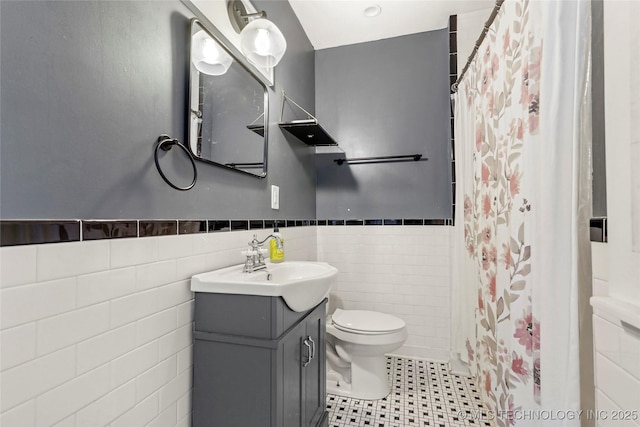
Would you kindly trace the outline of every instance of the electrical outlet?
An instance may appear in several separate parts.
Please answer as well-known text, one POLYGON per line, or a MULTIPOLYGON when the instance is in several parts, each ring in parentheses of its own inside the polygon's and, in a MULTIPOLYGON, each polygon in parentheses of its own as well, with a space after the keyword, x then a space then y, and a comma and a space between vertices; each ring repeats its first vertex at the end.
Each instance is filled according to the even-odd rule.
POLYGON ((271 208, 275 210, 279 210, 279 187, 275 185, 271 185, 271 208))

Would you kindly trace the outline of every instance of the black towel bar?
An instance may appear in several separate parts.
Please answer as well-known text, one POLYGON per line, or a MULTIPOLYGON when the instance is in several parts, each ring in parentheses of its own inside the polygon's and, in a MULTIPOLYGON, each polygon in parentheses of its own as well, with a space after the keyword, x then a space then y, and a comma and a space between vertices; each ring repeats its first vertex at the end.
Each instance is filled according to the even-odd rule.
POLYGON ((343 163, 354 164, 384 163, 402 162, 415 161, 426 161, 429 159, 420 154, 415 154, 411 155, 389 156, 370 157, 352 158, 345 158, 333 159, 338 165, 342 165, 343 163))

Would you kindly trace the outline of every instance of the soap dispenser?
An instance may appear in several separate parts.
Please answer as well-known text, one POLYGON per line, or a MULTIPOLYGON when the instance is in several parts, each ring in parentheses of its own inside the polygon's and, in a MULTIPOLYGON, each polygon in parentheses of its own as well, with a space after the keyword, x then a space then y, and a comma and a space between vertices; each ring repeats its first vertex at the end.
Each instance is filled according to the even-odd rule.
POLYGON ((272 263, 278 263, 284 261, 284 240, 279 232, 279 228, 276 222, 270 242, 270 259, 272 263))

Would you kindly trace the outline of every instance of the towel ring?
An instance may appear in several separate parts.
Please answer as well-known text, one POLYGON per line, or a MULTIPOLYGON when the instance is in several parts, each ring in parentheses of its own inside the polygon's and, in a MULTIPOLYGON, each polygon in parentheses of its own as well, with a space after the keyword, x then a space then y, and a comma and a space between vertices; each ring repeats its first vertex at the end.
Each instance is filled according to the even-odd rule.
POLYGON ((158 137, 156 148, 155 146, 154 158, 157 170, 166 183, 176 190, 185 191, 189 190, 194 187, 197 180, 197 168, 193 157, 186 146, 176 139, 164 134, 163 134, 158 137), (158 155, 160 148, 164 151, 168 151, 175 145, 180 147, 187 155, 192 165, 194 175, 192 183, 185 187, 180 187, 172 183, 164 174, 159 164, 158 155))

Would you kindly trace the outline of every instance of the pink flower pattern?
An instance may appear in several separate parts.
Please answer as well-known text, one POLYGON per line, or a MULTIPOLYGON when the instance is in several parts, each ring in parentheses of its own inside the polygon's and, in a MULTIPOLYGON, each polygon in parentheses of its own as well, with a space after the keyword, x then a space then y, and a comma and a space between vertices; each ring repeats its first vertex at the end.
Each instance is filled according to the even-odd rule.
MULTIPOLYGON (((468 255, 476 267, 478 288, 476 335, 466 341, 468 356, 473 365, 486 401, 491 402, 498 413, 512 414, 526 402, 528 407, 541 401, 540 326, 531 297, 530 221, 528 214, 535 206, 528 181, 537 171, 528 170, 523 158, 524 148, 535 144, 539 136, 539 124, 542 38, 533 33, 529 13, 529 0, 519 0, 512 2, 505 2, 460 87, 462 99, 467 101, 463 107, 475 112, 475 139, 469 142, 474 165, 473 185, 464 185, 464 236, 468 255)), ((510 416, 496 418, 497 427, 527 423, 510 416)))
POLYGON ((471 344, 469 339, 466 340, 467 356, 469 361, 473 361, 474 359, 474 350, 471 344))
POLYGON ((492 304, 496 302, 496 296, 497 292, 496 288, 497 284, 497 279, 495 274, 494 273, 490 273, 488 274, 489 286, 489 293, 491 300, 492 304))
POLYGON ((492 241, 492 229, 489 227, 485 227, 482 231, 481 237, 482 236, 483 243, 488 244, 490 244, 492 241))
POLYGON ((527 362, 514 351, 512 357, 511 368, 512 372, 516 374, 520 377, 522 381, 526 383, 531 373, 527 366, 527 362))
POLYGON ((482 166, 481 177, 483 186, 484 185, 489 185, 489 181, 490 173, 489 167, 485 164, 483 164, 482 166))
POLYGON ((534 351, 539 351, 540 335, 539 337, 540 331, 539 322, 533 318, 531 313, 524 314, 524 316, 516 321, 516 330, 513 337, 516 338, 521 345, 525 347, 526 354, 530 356, 532 355, 534 351))
POLYGON ((489 218, 490 215, 492 210, 491 199, 490 195, 485 195, 483 199, 483 211, 485 218, 489 218))
POLYGON ((503 242, 502 246, 503 254, 501 260, 504 264, 504 268, 508 270, 510 269, 511 265, 511 251, 509 245, 503 242))

